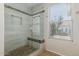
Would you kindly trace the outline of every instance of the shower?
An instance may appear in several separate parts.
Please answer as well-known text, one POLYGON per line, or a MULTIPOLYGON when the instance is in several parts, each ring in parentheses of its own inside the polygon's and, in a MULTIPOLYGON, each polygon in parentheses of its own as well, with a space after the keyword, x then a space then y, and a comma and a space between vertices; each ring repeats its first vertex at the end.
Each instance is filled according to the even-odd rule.
MULTIPOLYGON (((5 4, 4 12, 5 10, 4 14, 5 12, 5 38, 4 36, 5 42, 5 55, 8 56, 21 56, 19 55, 24 56, 34 53, 36 51, 37 51, 41 48, 41 44, 44 43, 43 35, 44 35, 43 23, 44 15, 44 10, 37 12, 33 14, 30 14, 23 11, 17 8, 17 6, 20 6, 20 4, 5 4)), ((21 5, 23 6, 22 3, 21 5)))

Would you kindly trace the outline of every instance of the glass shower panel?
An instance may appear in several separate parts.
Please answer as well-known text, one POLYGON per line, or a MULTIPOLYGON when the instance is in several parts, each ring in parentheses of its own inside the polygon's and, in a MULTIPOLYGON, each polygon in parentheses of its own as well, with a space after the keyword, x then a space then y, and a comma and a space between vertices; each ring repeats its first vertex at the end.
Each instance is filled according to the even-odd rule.
POLYGON ((31 36, 32 37, 28 37, 28 47, 30 44, 30 48, 31 47, 34 49, 39 49, 40 48, 40 44, 44 42, 43 37, 43 13, 39 13, 41 14, 34 15, 32 18, 32 24, 30 28, 31 36))
MULTIPOLYGON (((32 25, 33 23, 32 28, 32 38, 38 40, 40 40, 40 19, 41 21, 40 15, 37 15, 33 16, 33 21, 32 25)), ((40 43, 33 41, 32 40, 32 44, 34 48, 39 48, 40 47, 40 43)))
POLYGON ((40 35, 40 16, 38 15, 36 16, 34 16, 33 19, 33 23, 32 28, 33 36, 32 37, 36 39, 39 39, 40 35))
POLYGON ((38 38, 40 35, 40 27, 39 29, 40 25, 38 23, 37 25, 33 25, 33 38, 39 39, 38 38))
POLYGON ((40 16, 34 16, 33 19, 33 24, 37 24, 40 23, 40 16))

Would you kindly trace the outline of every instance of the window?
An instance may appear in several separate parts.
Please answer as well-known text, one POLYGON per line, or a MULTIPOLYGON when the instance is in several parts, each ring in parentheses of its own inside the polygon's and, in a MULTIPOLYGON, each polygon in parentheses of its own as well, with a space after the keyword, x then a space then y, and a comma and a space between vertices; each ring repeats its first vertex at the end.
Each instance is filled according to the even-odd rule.
POLYGON ((50 17, 49 15, 50 19, 49 21, 50 31, 50 36, 54 38, 62 39, 71 40, 72 32, 72 24, 71 13, 71 9, 70 11, 71 7, 70 4, 55 4, 57 5, 52 5, 52 7, 50 7, 49 11, 50 9, 50 17))

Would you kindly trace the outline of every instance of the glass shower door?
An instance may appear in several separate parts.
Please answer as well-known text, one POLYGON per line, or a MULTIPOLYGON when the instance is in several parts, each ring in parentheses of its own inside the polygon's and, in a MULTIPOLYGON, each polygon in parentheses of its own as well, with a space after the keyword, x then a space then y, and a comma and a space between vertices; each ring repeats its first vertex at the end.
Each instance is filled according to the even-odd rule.
POLYGON ((44 33, 44 28, 43 30, 44 26, 43 27, 44 21, 43 23, 44 19, 43 15, 45 14, 41 13, 39 13, 41 14, 34 15, 32 18, 32 23, 30 27, 31 37, 30 36, 28 40, 29 44, 27 44, 31 46, 29 47, 35 48, 33 49, 37 49, 36 50, 41 48, 41 44, 44 43, 43 35, 44 33))
POLYGON ((33 34, 32 32, 33 36, 32 37, 36 39, 39 39, 40 35, 40 15, 37 15, 33 17, 33 21, 32 25, 33 24, 32 26, 32 30, 33 34))
MULTIPOLYGON (((32 38, 38 40, 40 40, 40 15, 37 15, 33 16, 33 22, 32 25, 33 23, 32 28, 32 38)), ((39 48, 40 47, 40 43, 36 42, 33 42, 33 47, 35 48, 39 48)))

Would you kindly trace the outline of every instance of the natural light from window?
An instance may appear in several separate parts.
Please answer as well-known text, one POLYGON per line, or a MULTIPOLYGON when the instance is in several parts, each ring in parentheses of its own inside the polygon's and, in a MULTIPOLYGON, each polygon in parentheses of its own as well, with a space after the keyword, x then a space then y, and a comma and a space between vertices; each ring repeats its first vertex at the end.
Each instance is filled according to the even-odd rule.
POLYGON ((50 17, 49 15, 50 19, 49 21, 50 27, 50 36, 54 38, 61 39, 71 40, 72 34, 72 23, 71 12, 71 8, 70 4, 61 4, 63 3, 60 4, 52 5, 52 7, 50 7, 50 17))

